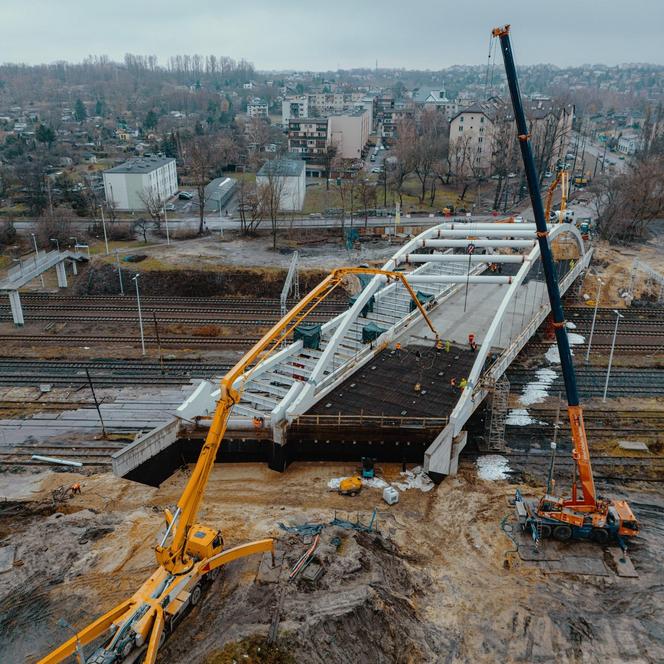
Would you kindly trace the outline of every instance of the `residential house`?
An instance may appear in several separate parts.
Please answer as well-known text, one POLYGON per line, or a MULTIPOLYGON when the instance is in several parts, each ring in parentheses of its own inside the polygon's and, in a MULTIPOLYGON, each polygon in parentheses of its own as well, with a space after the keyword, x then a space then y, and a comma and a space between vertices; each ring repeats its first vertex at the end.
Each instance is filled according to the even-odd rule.
POLYGON ((148 209, 147 201, 165 201, 176 193, 178 189, 177 172, 175 159, 162 157, 151 156, 134 158, 113 168, 104 171, 103 176, 106 201, 119 210, 127 210, 138 211, 148 209))
POLYGON ((274 193, 279 192, 279 211, 299 211, 303 209, 306 193, 306 182, 305 161, 298 159, 278 158, 266 162, 257 173, 256 182, 259 188, 274 187, 274 193))

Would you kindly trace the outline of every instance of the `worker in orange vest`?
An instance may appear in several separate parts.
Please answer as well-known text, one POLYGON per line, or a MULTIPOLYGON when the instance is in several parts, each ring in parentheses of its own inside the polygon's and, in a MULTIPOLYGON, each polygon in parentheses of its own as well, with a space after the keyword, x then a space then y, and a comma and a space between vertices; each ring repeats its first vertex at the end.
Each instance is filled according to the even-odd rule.
POLYGON ((471 352, 474 352, 476 348, 475 337, 476 336, 472 333, 471 332, 468 336, 468 341, 471 352))
POLYGON ((456 378, 454 377, 452 377, 450 381, 450 385, 453 387, 456 387, 456 378))
POLYGON ((81 486, 79 482, 72 484, 69 488, 70 492, 71 491, 72 495, 81 494, 81 486))

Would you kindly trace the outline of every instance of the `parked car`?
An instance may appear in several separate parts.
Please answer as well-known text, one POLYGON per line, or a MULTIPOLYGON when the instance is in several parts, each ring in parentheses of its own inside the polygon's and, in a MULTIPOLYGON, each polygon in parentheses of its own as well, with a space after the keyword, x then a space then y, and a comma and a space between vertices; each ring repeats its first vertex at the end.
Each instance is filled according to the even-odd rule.
POLYGON ((175 211, 176 209, 175 205, 172 203, 170 203, 165 205, 165 210, 168 211, 175 211))
POLYGON ((193 198, 193 193, 185 191, 182 191, 178 193, 178 198, 181 200, 192 200, 193 198))

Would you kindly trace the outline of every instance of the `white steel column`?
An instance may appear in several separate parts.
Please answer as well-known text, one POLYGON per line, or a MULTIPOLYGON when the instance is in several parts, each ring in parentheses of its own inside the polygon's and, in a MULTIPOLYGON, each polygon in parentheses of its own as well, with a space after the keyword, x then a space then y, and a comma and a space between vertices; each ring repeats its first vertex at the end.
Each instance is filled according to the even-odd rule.
POLYGON ((73 275, 77 275, 78 274, 77 267, 77 262, 76 260, 72 260, 71 262, 73 275))
POLYGON ((9 291, 8 293, 13 320, 13 321, 16 326, 20 326, 24 325, 24 321, 20 296, 18 291, 9 291))

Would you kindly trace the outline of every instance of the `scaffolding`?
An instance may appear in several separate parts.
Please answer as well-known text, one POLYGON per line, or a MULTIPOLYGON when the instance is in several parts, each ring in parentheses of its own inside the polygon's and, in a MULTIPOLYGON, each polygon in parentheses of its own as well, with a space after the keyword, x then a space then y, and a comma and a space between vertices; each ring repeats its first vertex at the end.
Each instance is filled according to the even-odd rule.
POLYGON ((499 379, 495 381, 491 389, 492 396, 491 401, 490 416, 488 420, 487 433, 485 440, 485 451, 505 451, 505 431, 509 397, 510 391, 510 383, 504 374, 499 379))
POLYGON ((287 301, 290 294, 294 297, 295 301, 299 301, 300 297, 299 290, 299 285, 298 262, 299 256, 298 251, 294 251, 280 298, 281 314, 283 317, 287 311, 287 301))

